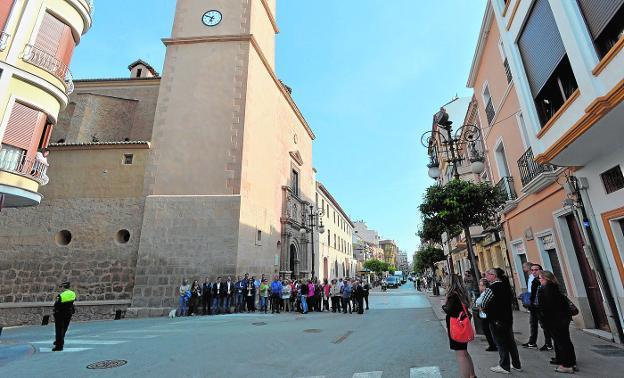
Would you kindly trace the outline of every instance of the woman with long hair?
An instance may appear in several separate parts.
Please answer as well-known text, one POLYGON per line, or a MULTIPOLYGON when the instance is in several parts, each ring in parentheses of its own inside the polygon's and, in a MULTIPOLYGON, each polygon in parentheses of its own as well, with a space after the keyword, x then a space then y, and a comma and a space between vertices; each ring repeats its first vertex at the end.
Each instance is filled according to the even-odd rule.
POLYGON ((201 291, 200 287, 197 280, 194 280, 190 289, 191 295, 190 299, 189 304, 188 316, 195 315, 197 314, 199 306, 199 299, 201 295, 200 293, 201 291))
POLYGON ((464 307, 467 309, 471 308, 471 301, 470 296, 457 275, 453 274, 446 277, 445 287, 446 289, 446 300, 443 309, 446 314, 446 323, 450 349, 455 351, 456 358, 459 366, 460 374, 462 378, 468 378, 475 377, 474 365, 471 357, 467 350, 467 343, 462 343, 452 340, 450 334, 450 318, 459 316, 460 312, 464 311, 464 307))
POLYGON ((552 272, 548 271, 540 271, 539 278, 541 288, 538 294, 538 310, 545 329, 549 331, 554 341, 555 356, 550 363, 559 365, 555 370, 561 373, 573 373, 576 369, 576 357, 574 347, 570 338, 569 326, 572 319, 569 308, 568 300, 561 291, 558 281, 552 272))

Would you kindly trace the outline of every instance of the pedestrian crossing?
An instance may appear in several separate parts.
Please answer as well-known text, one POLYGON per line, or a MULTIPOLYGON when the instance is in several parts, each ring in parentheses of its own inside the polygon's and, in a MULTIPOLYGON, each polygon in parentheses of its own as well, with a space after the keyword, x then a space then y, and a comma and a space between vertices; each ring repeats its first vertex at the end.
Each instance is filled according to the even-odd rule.
MULTIPOLYGON (((99 346, 112 346, 126 343, 132 340, 127 339, 125 340, 110 340, 93 338, 91 339, 71 338, 67 338, 64 342, 63 353, 71 353, 82 352, 94 349, 99 346)), ((52 347, 54 340, 43 340, 39 341, 35 341, 30 343, 36 347, 39 353, 48 353, 52 352, 52 347), (47 345, 45 346, 39 346, 41 345, 47 345)))
MULTIPOLYGON (((442 376, 439 367, 435 366, 428 366, 426 367, 418 367, 410 368, 409 375, 410 378, 441 378, 442 376)), ((352 374, 352 378, 383 378, 383 371, 372 371, 370 372, 360 372, 352 374)), ((309 376, 307 377, 300 377, 303 378, 328 378, 325 376, 309 376)), ((393 378, 395 376, 393 372, 393 378)))

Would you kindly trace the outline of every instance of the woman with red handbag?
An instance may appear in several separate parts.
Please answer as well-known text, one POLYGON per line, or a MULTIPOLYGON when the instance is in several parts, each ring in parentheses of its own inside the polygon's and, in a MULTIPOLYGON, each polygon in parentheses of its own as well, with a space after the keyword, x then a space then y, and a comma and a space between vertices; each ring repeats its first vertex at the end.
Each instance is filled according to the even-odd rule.
POLYGON ((457 361, 459 366, 460 374, 461 378, 469 378, 476 377, 473 362, 471 357, 467 350, 467 344, 471 339, 470 334, 472 331, 472 340, 474 337, 474 332, 470 323, 470 314, 467 309, 470 308, 470 296, 457 275, 452 274, 446 277, 446 301, 442 308, 446 314, 446 323, 450 349, 455 351, 457 361))

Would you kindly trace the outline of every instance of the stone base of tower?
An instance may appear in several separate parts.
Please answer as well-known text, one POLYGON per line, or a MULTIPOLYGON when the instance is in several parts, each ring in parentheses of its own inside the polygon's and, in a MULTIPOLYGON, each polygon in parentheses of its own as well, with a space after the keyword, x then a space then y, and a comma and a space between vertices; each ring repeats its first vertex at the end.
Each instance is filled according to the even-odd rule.
POLYGON ((127 311, 129 316, 161 316, 178 306, 178 289, 183 279, 187 279, 191 284, 194 279, 202 283, 207 276, 212 280, 218 275, 235 275, 239 232, 240 196, 148 196, 146 200, 142 230, 137 259, 136 275, 131 308, 127 311))

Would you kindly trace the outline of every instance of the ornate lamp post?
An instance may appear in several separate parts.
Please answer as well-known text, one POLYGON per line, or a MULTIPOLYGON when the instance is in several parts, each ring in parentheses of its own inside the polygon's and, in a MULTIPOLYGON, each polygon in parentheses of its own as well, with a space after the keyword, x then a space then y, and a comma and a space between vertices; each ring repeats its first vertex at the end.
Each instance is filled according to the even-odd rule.
POLYGON ((304 221, 303 227, 300 229, 300 233, 302 236, 309 232, 311 236, 310 235, 312 254, 311 279, 315 277, 315 261, 314 238, 314 229, 318 227, 319 234, 323 234, 325 230, 322 221, 323 214, 323 210, 319 209, 315 210, 313 205, 310 205, 310 211, 307 217, 307 225, 304 221))
MULTIPOLYGON (((462 163, 465 158, 461 156, 458 152, 463 149, 467 149, 471 166, 471 171, 475 174, 481 174, 485 168, 483 161, 483 157, 476 148, 477 143, 481 138, 481 134, 478 127, 474 125, 464 125, 459 128, 453 133, 452 124, 446 111, 443 106, 440 111, 434 115, 434 123, 438 125, 441 130, 434 130, 424 133, 421 137, 421 144, 429 150, 430 161, 427 166, 429 169, 428 173, 431 178, 435 180, 439 179, 441 174, 439 160, 439 155, 443 158, 445 162, 452 165, 454 179, 460 180, 460 175, 458 169, 458 164, 462 163)), ((464 233, 466 237, 467 248, 472 267, 472 273, 477 281, 480 276, 473 249, 469 227, 464 227, 464 233)), ((453 265, 449 262, 449 271, 453 273, 453 265)))

